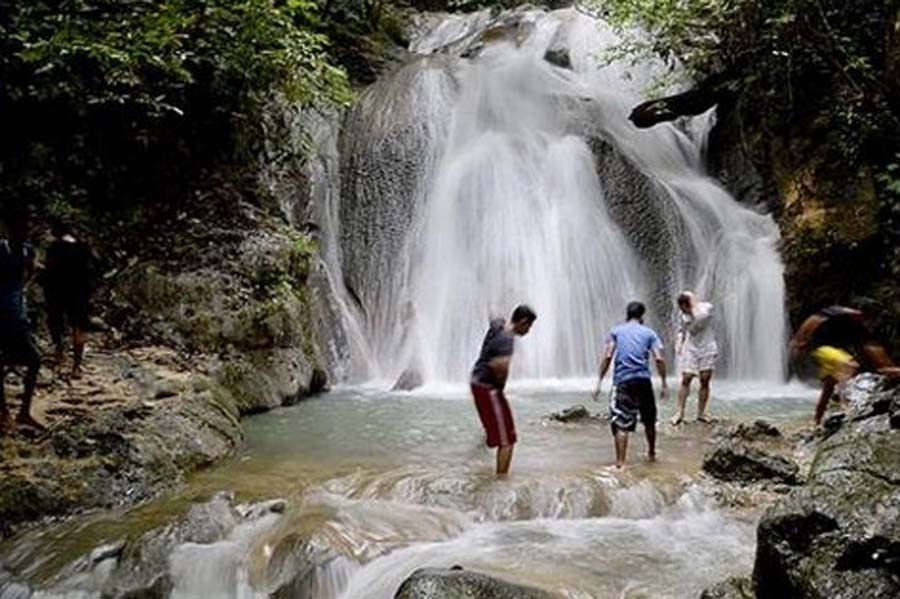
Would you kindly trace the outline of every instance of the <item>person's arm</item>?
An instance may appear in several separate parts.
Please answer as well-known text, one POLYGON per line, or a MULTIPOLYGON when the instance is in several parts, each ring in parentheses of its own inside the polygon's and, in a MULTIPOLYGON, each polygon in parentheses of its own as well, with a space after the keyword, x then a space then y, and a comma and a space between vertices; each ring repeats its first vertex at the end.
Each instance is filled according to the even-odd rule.
POLYGON ((668 399, 669 393, 667 382, 667 370, 665 360, 662 354, 662 347, 654 348, 652 353, 654 358, 656 367, 660 378, 660 397, 661 401, 665 401, 668 399))
POLYGON ((606 344, 602 356, 599 368, 599 373, 597 387, 592 396, 595 401, 598 399, 600 394, 602 381, 608 371, 609 370, 616 347, 615 341, 610 339, 606 344))
POLYGON ((809 317, 802 323, 789 343, 792 357, 796 358, 802 353, 806 351, 810 339, 817 328, 826 320, 823 316, 818 315, 814 315, 809 317))

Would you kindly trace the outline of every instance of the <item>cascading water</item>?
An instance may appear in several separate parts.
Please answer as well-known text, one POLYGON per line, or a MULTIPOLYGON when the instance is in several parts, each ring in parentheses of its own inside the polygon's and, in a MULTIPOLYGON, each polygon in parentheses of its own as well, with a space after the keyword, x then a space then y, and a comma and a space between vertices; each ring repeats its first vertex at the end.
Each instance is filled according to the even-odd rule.
POLYGON ((599 55, 618 41, 604 23, 573 10, 552 11, 522 10, 491 18, 487 12, 435 21, 410 47, 421 55, 368 90, 343 128, 340 233, 343 256, 340 277, 358 300, 372 368, 357 373, 357 378, 389 378, 410 367, 421 372, 426 381, 464 381, 489 317, 508 313, 516 303, 529 302, 540 317, 514 364, 520 378, 589 375, 594 370, 604 331, 620 319, 627 300, 644 297, 650 308, 649 320, 672 341, 674 297, 681 288, 691 288, 718 305, 718 335, 723 357, 720 370, 735 378, 778 379, 783 374, 785 325, 782 268, 776 248, 779 234, 771 218, 740 205, 704 171, 702 151, 714 117, 695 118, 691 134, 670 123, 639 131, 626 118, 644 89, 662 72, 658 64, 601 66, 599 55), (548 55, 567 56, 570 68, 557 67, 544 59, 548 55))

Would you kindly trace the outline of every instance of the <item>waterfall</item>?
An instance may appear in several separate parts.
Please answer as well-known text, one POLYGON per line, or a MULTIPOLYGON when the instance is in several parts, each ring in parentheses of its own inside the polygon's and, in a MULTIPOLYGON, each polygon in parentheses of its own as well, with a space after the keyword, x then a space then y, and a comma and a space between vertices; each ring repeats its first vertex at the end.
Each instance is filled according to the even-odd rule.
POLYGON ((540 317, 529 336, 518 345, 514 376, 532 378, 583 376, 593 374, 606 330, 623 318, 626 301, 642 298, 648 305, 648 320, 672 347, 676 321, 674 298, 681 289, 690 288, 716 305, 721 373, 740 379, 778 379, 783 375, 785 323, 782 265, 777 251, 778 231, 771 217, 737 202, 704 169, 703 149, 715 115, 639 131, 626 118, 663 69, 652 61, 634 65, 624 60, 604 67, 598 56, 618 41, 605 23, 571 9, 552 11, 521 9, 492 16, 487 11, 421 20, 409 62, 368 89, 348 115, 341 130, 339 207, 324 228, 332 241, 330 279, 342 298, 353 298, 357 305, 343 312, 365 340, 358 350, 356 378, 392 378, 410 367, 432 382, 465 380, 490 316, 507 315, 517 303, 530 303, 540 317))

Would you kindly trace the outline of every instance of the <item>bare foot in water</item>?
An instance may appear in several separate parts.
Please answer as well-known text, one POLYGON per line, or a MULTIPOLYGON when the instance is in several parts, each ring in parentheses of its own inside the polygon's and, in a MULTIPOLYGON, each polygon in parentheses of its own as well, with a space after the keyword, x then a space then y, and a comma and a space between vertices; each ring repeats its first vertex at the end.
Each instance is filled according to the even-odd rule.
POLYGON ((651 463, 655 463, 657 460, 656 454, 654 453, 648 453, 647 457, 647 461, 651 463))
POLYGON ((683 420, 683 414, 675 414, 670 420, 670 424, 673 426, 677 426, 681 424, 683 420))
POLYGON ((29 427, 35 429, 40 432, 46 432, 47 430, 46 426, 34 418, 29 414, 20 414, 17 419, 17 423, 20 425, 29 427))

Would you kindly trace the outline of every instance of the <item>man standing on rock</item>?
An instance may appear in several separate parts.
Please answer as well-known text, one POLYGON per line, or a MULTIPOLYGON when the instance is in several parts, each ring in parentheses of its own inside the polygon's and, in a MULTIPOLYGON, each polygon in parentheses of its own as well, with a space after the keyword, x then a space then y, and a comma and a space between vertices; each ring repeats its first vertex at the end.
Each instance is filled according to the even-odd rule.
POLYGON ((77 379, 81 377, 81 367, 85 343, 85 334, 88 324, 92 255, 89 246, 84 242, 76 238, 72 230, 59 219, 55 219, 51 224, 52 241, 47 250, 45 268, 43 275, 49 329, 56 351, 57 368, 61 368, 64 357, 64 335, 66 323, 71 330, 73 363, 70 378, 77 379))
POLYGON ((657 334, 643 324, 645 305, 637 301, 628 303, 626 311, 627 322, 613 328, 608 335, 601 363, 597 389, 594 394, 595 401, 599 396, 601 384, 614 358, 615 363, 613 384, 615 388, 609 416, 615 447, 617 469, 625 466, 629 433, 635 432, 638 416, 644 426, 648 447, 648 459, 653 462, 656 457, 656 431, 657 409, 651 379, 649 360, 652 354, 661 380, 660 400, 664 401, 669 397, 666 375, 666 365, 662 354, 663 346, 657 334))
POLYGON ((516 439, 516 432, 512 411, 504 394, 504 390, 514 349, 514 336, 525 336, 538 316, 529 306, 520 305, 513 311, 510 321, 506 322, 502 318, 491 321, 483 342, 480 355, 473 368, 471 376, 471 389, 478 414, 486 432, 488 448, 497 448, 496 461, 496 472, 498 477, 505 476, 508 472, 516 439))
POLYGON ((27 367, 23 384, 22 405, 16 422, 20 424, 43 430, 43 426, 32 417, 30 411, 40 365, 40 356, 32 337, 27 319, 24 294, 25 283, 34 272, 34 250, 28 242, 28 220, 24 213, 11 211, 3 216, 8 232, 8 239, 0 239, 0 431, 7 431, 13 428, 5 396, 5 381, 8 365, 19 365, 27 367))

